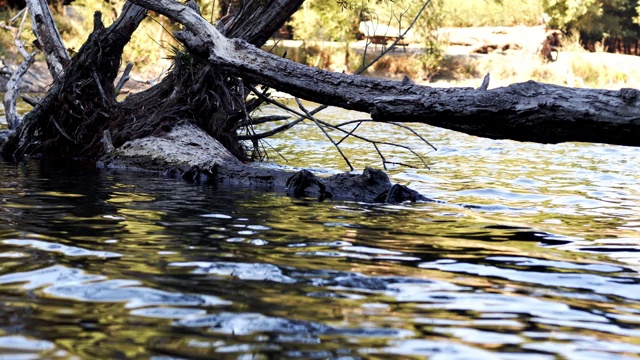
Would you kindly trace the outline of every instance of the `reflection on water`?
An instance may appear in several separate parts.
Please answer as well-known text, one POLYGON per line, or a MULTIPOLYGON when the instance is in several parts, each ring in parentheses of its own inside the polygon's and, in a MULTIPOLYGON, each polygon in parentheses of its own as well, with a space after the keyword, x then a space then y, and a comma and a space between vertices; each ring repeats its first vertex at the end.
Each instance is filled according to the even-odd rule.
MULTIPOLYGON (((144 173, 100 170, 55 162, 0 163, 0 358, 261 358, 386 358, 409 357, 439 359, 627 359, 640 358, 640 174, 640 149, 582 144, 544 145, 484 140, 420 126, 420 132, 440 149, 428 152, 431 169, 391 169, 392 178, 442 202, 388 205, 294 199, 250 190, 193 185, 144 173)), ((344 166, 309 125, 294 142, 284 136, 269 142, 296 166, 344 166)), ((370 128, 365 131, 392 141, 414 142, 397 128, 370 128)), ((375 152, 358 155, 357 166, 377 163, 375 152)), ((393 155, 407 164, 416 160, 399 151, 393 155)), ((354 151, 363 145, 346 142, 354 151)))

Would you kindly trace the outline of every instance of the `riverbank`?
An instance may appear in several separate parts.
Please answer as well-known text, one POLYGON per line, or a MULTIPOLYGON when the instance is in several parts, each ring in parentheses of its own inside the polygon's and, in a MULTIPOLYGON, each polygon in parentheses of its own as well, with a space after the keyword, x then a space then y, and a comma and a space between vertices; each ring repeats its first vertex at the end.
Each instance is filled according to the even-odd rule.
MULTIPOLYGON (((442 40, 443 58, 435 64, 425 56, 426 49, 414 39, 409 39, 405 44, 391 51, 364 73, 368 76, 401 80, 406 76, 418 84, 441 87, 467 86, 478 87, 487 72, 491 74, 490 87, 497 87, 530 80, 572 87, 618 89, 624 87, 640 88, 640 57, 628 55, 584 51, 570 39, 566 39, 563 49, 559 53, 556 61, 546 62, 537 54, 540 42, 531 39, 543 39, 545 29, 541 26, 516 26, 512 27, 442 28, 438 36, 442 40), (491 47, 498 43, 497 49, 483 53, 478 52, 491 47)), ((271 40, 262 48, 298 62, 337 72, 355 73, 362 65, 378 56, 383 49, 382 45, 367 44, 365 40, 347 43, 287 40, 271 40)), ((128 83, 125 92, 139 91, 157 82, 170 64, 166 58, 158 60, 164 63, 134 70, 133 80, 128 83)), ((24 92, 45 92, 52 82, 44 61, 37 61, 23 79, 24 92)), ((0 91, 4 91, 6 77, 0 77, 0 91)))
MULTIPOLYGON (((391 51, 364 73, 369 76, 402 80, 406 76, 415 82, 425 85, 443 87, 466 86, 478 87, 487 73, 491 74, 490 87, 497 87, 530 80, 572 87, 616 89, 624 87, 640 88, 640 57, 602 52, 589 52, 581 48, 576 39, 564 39, 563 47, 552 62, 545 61, 539 54, 539 48, 546 31, 543 26, 516 26, 510 27, 442 28, 438 36, 442 41, 442 59, 436 64, 426 56, 426 48, 414 41, 391 51)), ((367 44, 365 40, 348 43, 281 40, 268 42, 264 48, 292 60, 332 71, 354 73, 362 66, 365 53, 367 62, 376 57, 383 49, 381 45, 367 44)))

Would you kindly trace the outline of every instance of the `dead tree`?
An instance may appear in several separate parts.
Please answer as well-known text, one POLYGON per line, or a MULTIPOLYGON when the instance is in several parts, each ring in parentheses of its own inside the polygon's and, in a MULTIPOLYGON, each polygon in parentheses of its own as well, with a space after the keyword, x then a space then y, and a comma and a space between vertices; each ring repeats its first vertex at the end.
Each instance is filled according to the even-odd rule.
MULTIPOLYGON (((243 8, 235 12, 233 18, 218 29, 201 17, 196 8, 170 0, 130 0, 115 23, 107 29, 103 26, 98 12, 94 19, 94 31, 85 44, 57 76, 54 85, 37 107, 30 112, 3 148, 3 154, 10 156, 45 154, 97 158, 110 146, 118 147, 130 140, 167 132, 179 121, 188 120, 222 143, 236 158, 245 159, 246 153, 238 138, 238 128, 250 124, 249 113, 266 98, 254 86, 260 84, 293 94, 304 99, 368 113, 375 122, 420 122, 488 138, 553 143, 569 141, 584 141, 636 146, 640 144, 640 111, 637 89, 623 89, 619 91, 576 89, 530 82, 489 90, 484 86, 479 89, 461 88, 440 89, 412 84, 330 72, 295 63, 260 50, 259 46, 299 7, 303 0, 259 0, 242 2, 243 8), (114 82, 121 60, 122 49, 145 14, 145 8, 161 13, 186 27, 175 36, 185 44, 185 50, 177 55, 173 70, 160 84, 119 102, 115 99, 114 82), (259 94, 256 99, 246 100, 250 90, 259 94)), ((256 140, 266 135, 258 133, 243 137, 249 140, 256 140)), ((313 119, 312 114, 302 110, 299 116, 313 119)))
MULTIPOLYGON (((52 26, 35 30, 44 36, 41 43, 56 44, 49 48, 63 52, 46 51, 51 71, 55 78, 54 84, 43 100, 26 116, 18 129, 7 141, 3 149, 3 155, 15 157, 32 154, 57 155, 97 159, 104 151, 103 135, 109 132, 113 146, 117 147, 130 140, 168 131, 179 120, 188 119, 214 137, 239 158, 246 158, 244 149, 237 140, 236 127, 259 102, 244 102, 248 91, 239 79, 185 50, 176 54, 173 71, 157 85, 147 90, 130 96, 121 102, 116 100, 114 82, 121 63, 122 50, 146 14, 146 8, 127 2, 119 18, 108 29, 103 26, 100 13, 95 13, 93 33, 71 61, 55 36, 51 35, 52 26)), ((302 1, 271 0, 271 1, 244 2, 250 9, 240 13, 248 15, 231 21, 223 31, 229 36, 240 36, 246 41, 259 46, 296 11, 302 1), (262 17, 259 24, 255 22, 258 13, 262 17)), ((34 24, 40 24, 48 17, 35 10, 34 24)))

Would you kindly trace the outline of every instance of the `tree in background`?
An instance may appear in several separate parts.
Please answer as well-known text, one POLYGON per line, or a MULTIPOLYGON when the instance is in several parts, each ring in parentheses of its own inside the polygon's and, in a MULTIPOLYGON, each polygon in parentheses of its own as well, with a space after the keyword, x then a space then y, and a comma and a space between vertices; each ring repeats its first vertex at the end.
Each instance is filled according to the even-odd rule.
POLYGON ((579 33, 583 46, 592 51, 596 49, 596 43, 601 42, 605 50, 611 52, 619 52, 639 55, 638 42, 640 35, 640 22, 638 18, 639 5, 637 0, 543 0, 544 11, 552 18, 549 24, 552 28, 559 29, 566 33, 574 31, 579 33))

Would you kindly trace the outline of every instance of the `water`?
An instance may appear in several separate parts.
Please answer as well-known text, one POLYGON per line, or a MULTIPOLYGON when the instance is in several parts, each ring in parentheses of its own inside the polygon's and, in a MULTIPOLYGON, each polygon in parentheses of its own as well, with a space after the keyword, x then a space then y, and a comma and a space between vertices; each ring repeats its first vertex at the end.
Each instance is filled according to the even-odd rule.
MULTIPOLYGON (((296 199, 245 189, 193 185, 144 173, 92 169, 80 164, 33 161, 18 164, 0 163, 0 358, 218 358, 222 359, 303 358, 377 359, 388 358, 473 359, 635 359, 640 357, 640 149, 590 144, 539 145, 481 139, 424 126, 415 129, 440 149, 436 153, 397 128, 363 125, 363 135, 415 146, 432 169, 391 167, 392 180, 406 184, 440 202, 390 205, 296 199)), ((313 125, 303 125, 297 133, 270 140, 269 146, 281 151, 287 163, 272 152, 271 159, 287 166, 347 168, 313 125)), ((357 167, 381 164, 371 145, 350 141, 343 145, 357 167)), ((402 149, 385 149, 387 158, 417 166, 421 162, 402 149)), ((326 117, 356 119, 362 115, 331 110, 326 117)))

